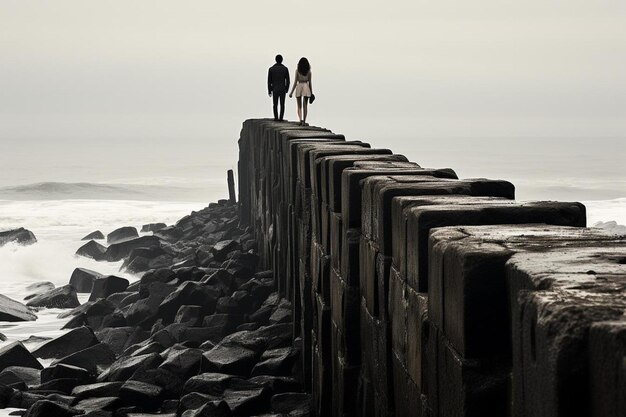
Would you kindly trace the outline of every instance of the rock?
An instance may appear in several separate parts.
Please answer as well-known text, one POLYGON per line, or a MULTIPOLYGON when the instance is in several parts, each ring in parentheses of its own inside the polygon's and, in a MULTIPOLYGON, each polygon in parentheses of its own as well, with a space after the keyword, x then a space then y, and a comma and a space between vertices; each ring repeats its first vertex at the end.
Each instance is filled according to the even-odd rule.
POLYGON ((9 366, 4 369, 1 374, 4 378, 22 381, 25 385, 32 386, 41 384, 40 372, 40 368, 35 368, 20 366, 9 366))
MULTIPOLYGON (((128 343, 130 337, 134 334, 137 329, 133 327, 120 327, 112 328, 108 327, 96 332, 97 338, 103 343, 109 346, 116 355, 121 355, 128 343)), ((143 332, 145 337, 138 336, 138 338, 142 338, 142 340, 134 340, 138 342, 145 340, 148 336, 147 332, 143 332)))
POLYGON ((94 280, 93 286, 89 300, 90 301, 94 301, 100 298, 106 298, 112 294, 125 291, 129 287, 129 282, 127 279, 114 276, 113 275, 101 278, 94 280))
POLYGON ((122 227, 113 231, 107 235, 107 242, 109 245, 112 244, 129 239, 135 238, 139 236, 136 227, 122 227))
POLYGON ((205 404, 199 408, 185 411, 181 417, 231 417, 232 413, 228 404, 224 401, 210 401, 205 404))
POLYGON ((122 387, 121 387, 119 395, 124 404, 131 405, 136 405, 147 410, 157 410, 163 401, 163 389, 159 386, 143 382, 135 381, 126 381, 122 387))
POLYGON ((55 393, 70 394, 75 387, 84 382, 78 379, 68 378, 61 378, 59 379, 54 379, 36 386, 32 387, 31 392, 35 392, 44 394, 51 393, 55 393))
POLYGON ((206 404, 210 402, 220 400, 220 398, 213 396, 196 392, 192 392, 181 397, 179 405, 179 412, 184 410, 185 413, 202 408, 206 404))
POLYGON ((211 250, 211 253, 217 261, 224 261, 229 253, 236 249, 240 248, 239 243, 233 240, 223 240, 215 244, 211 250))
POLYGON ((158 316, 163 319, 165 323, 172 323, 177 312, 182 305, 202 305, 205 309, 203 314, 209 314, 213 312, 215 308, 215 304, 218 296, 219 295, 217 291, 203 284, 191 281, 187 281, 177 288, 178 289, 166 297, 158 308, 158 316))
POLYGON ((55 288, 55 285, 51 282, 37 282, 27 286, 25 290, 30 293, 30 294, 25 297, 24 300, 28 300, 31 299, 37 295, 42 294, 51 290, 55 288))
POLYGON ((114 362, 107 371, 106 371, 99 376, 99 381, 124 381, 128 379, 139 369, 152 369, 156 368, 164 361, 158 353, 152 353, 143 355, 135 356, 123 357, 114 362))
POLYGON ((42 359, 61 358, 95 345, 100 343, 90 328, 86 327, 79 327, 68 332, 46 343, 34 351, 33 355, 42 359))
POLYGON ((110 301, 113 305, 121 309, 135 302, 140 299, 138 292, 134 292, 128 291, 128 287, 126 291, 112 294, 105 299, 110 301))
POLYGON ((208 362, 208 370, 215 372, 228 373, 226 374, 238 375, 248 377, 257 360, 260 355, 255 351, 234 343, 225 343, 221 342, 216 346, 204 354, 208 362))
POLYGON ((107 249, 106 247, 98 243, 93 240, 91 240, 82 246, 77 250, 76 255, 85 257, 93 259, 97 261, 101 261, 105 259, 105 256, 107 249))
POLYGON ((285 376, 292 375, 292 369, 298 357, 296 350, 290 347, 271 349, 264 352, 259 361, 252 370, 251 375, 254 376, 262 375, 285 376))
POLYGON ((86 369, 70 365, 60 364, 56 364, 42 370, 41 373, 41 382, 44 383, 57 379, 74 379, 79 380, 81 384, 88 383, 90 377, 89 373, 86 369))
POLYGON ((38 336, 34 336, 30 335, 27 339, 20 340, 22 343, 27 344, 31 344, 47 342, 48 341, 52 339, 50 337, 38 336))
POLYGON ((229 382, 229 386, 224 392, 224 399, 228 404, 234 415, 247 416, 257 414, 259 410, 267 410, 270 397, 270 392, 264 387, 244 380, 234 379, 229 382))
POLYGON ((23 417, 66 417, 75 416, 83 413, 83 412, 74 408, 48 400, 40 400, 33 404, 26 413, 23 417))
POLYGON ((23 304, 19 302, 7 297, 3 295, 0 295, 0 321, 12 322, 27 321, 33 321, 37 319, 37 316, 31 312, 31 310, 23 304))
POLYGON ((309 394, 305 393, 289 392, 291 393, 283 393, 274 395, 271 399, 270 403, 270 407, 272 411, 282 415, 299 416, 308 416, 310 412, 310 405, 311 399, 309 394))
POLYGON ((152 326, 156 320, 159 307, 165 298, 176 290, 175 286, 166 284, 162 282, 155 281, 145 285, 143 283, 140 292, 140 296, 145 295, 145 297, 132 304, 125 314, 128 324, 132 326, 141 325, 152 326))
POLYGON ((160 368, 166 370, 175 375, 185 380, 190 377, 200 374, 204 370, 206 370, 206 360, 203 355, 203 351, 199 349, 185 349, 176 351, 170 353, 165 361, 160 366, 160 368))
POLYGON ((76 268, 73 272, 71 276, 69 284, 75 288, 77 292, 82 293, 88 293, 92 291, 94 280, 102 278, 105 276, 97 272, 83 268, 76 268))
POLYGON ((106 249, 106 260, 110 262, 117 262, 129 256, 132 250, 136 248, 149 248, 161 245, 160 240, 157 236, 142 236, 134 239, 126 240, 112 244, 106 249))
POLYGON ((300 391, 301 387, 300 383, 293 377, 281 377, 265 375, 262 375, 254 377, 248 379, 250 382, 261 385, 269 389, 272 394, 276 394, 280 393, 289 392, 300 391))
POLYGON ((204 307, 196 305, 182 305, 179 309, 175 317, 174 322, 177 323, 187 323, 190 327, 197 326, 202 321, 203 317, 204 307))
POLYGON ((149 224, 142 225, 141 232, 145 233, 148 232, 155 232, 163 229, 167 227, 168 226, 164 223, 151 223, 149 224))
POLYGON ((0 371, 12 366, 20 366, 37 369, 42 369, 43 367, 37 360, 24 346, 21 342, 14 342, 6 346, 0 348, 0 371))
POLYGON ((116 358, 114 353, 107 345, 100 343, 97 344, 64 357, 53 362, 53 364, 66 364, 84 368, 92 374, 100 373, 105 369, 111 366, 115 362, 116 358))
POLYGON ((74 308, 80 305, 75 289, 70 285, 64 285, 66 286, 59 287, 42 294, 35 296, 28 301, 27 306, 32 307, 59 308, 74 308))
POLYGON ((115 411, 119 406, 121 402, 118 397, 102 397, 98 398, 89 398, 83 399, 78 402, 74 406, 74 408, 87 412, 92 411, 115 411))
POLYGON ((165 398, 176 398, 180 397, 181 391, 184 384, 184 380, 168 371, 160 368, 154 369, 139 369, 134 373, 130 379, 137 381, 150 383, 162 387, 165 398))
POLYGON ((78 398, 107 397, 118 397, 120 389, 124 383, 120 382, 104 382, 102 383, 97 383, 78 386, 73 389, 72 395, 78 398))
POLYGON ((0 231, 0 247, 1 247, 9 243, 16 243, 22 245, 29 245, 33 244, 37 242, 35 235, 30 231, 26 229, 22 228, 10 230, 4 231, 0 231))
POLYGON ((86 241, 89 240, 101 240, 105 238, 104 234, 99 230, 92 232, 87 235, 80 240, 86 241))
POLYGON ((234 376, 226 374, 220 373, 207 372, 190 378, 186 382, 183 388, 183 394, 194 392, 216 396, 222 395, 227 386, 228 383, 234 376))

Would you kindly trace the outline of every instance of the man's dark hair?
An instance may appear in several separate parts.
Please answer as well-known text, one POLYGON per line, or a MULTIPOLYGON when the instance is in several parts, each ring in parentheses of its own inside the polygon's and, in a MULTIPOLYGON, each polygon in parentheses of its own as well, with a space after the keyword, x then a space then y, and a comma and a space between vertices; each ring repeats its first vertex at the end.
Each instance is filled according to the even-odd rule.
POLYGON ((276 63, 281 64, 283 60, 283 59, 282 55, 279 54, 275 56, 276 63))

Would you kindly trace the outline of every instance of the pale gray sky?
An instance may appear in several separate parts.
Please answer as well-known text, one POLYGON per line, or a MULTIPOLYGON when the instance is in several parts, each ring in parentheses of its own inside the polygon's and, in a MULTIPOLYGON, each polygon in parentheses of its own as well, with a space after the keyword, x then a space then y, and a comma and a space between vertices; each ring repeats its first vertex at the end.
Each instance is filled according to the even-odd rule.
MULTIPOLYGON (((51 170, 75 159, 124 164, 143 158, 157 162, 169 156, 178 161, 233 163, 240 122, 245 118, 272 115, 265 87, 266 71, 280 51, 292 72, 300 55, 310 58, 318 101, 311 108, 310 122, 402 151, 402 144, 424 137, 583 137, 626 136, 626 1, 563 0, 385 1, 358 0, 242 1, 53 0, 47 1, 0 0, 0 164, 8 164, 23 156, 49 165, 51 170)), ((287 118, 295 118, 295 102, 288 101, 287 118)))

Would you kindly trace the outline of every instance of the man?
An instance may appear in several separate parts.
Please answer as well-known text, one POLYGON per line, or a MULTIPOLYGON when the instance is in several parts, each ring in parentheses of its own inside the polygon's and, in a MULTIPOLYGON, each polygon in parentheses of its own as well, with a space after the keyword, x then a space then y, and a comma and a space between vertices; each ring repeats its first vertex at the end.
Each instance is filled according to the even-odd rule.
POLYGON ((284 112, 285 96, 290 84, 289 70, 282 64, 283 58, 280 54, 275 57, 276 64, 269 68, 268 75, 268 92, 270 97, 273 97, 273 106, 274 120, 283 120, 284 112), (280 116, 278 113, 278 103, 280 99, 280 116))

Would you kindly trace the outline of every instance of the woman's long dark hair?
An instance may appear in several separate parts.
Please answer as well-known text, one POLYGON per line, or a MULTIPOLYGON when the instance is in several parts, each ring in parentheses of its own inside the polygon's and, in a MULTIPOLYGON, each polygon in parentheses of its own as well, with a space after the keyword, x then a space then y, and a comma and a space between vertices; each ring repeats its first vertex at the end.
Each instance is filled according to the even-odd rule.
POLYGON ((299 61, 298 63, 297 70, 301 75, 305 76, 309 73, 310 69, 310 65, 309 62, 306 57, 302 57, 299 61))

